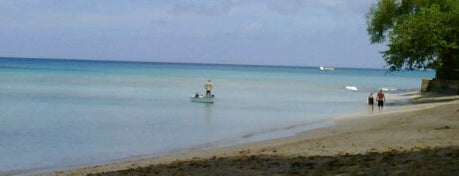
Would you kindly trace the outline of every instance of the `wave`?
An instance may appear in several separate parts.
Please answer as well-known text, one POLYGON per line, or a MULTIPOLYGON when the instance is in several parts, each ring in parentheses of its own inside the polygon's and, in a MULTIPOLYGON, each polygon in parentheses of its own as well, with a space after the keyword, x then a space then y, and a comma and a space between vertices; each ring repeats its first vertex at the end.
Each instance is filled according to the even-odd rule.
POLYGON ((420 91, 420 88, 403 89, 399 88, 382 88, 379 90, 384 90, 382 91, 395 94, 399 94, 411 92, 416 92, 420 91))
POLYGON ((381 90, 385 91, 394 92, 392 91, 396 91, 399 89, 393 88, 381 88, 381 90))
POLYGON ((353 86, 345 86, 346 89, 353 91, 357 91, 359 89, 357 87, 353 86))

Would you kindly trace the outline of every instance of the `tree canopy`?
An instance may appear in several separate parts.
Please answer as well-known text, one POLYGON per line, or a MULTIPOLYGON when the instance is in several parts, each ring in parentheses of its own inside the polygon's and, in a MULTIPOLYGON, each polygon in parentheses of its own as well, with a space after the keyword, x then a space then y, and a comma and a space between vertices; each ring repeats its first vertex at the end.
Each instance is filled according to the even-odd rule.
POLYGON ((379 0, 377 3, 372 5, 367 15, 367 29, 371 43, 386 43, 388 46, 388 50, 381 52, 390 70, 397 70, 406 69, 410 70, 419 69, 436 69, 436 77, 440 79, 459 80, 459 0, 379 0))

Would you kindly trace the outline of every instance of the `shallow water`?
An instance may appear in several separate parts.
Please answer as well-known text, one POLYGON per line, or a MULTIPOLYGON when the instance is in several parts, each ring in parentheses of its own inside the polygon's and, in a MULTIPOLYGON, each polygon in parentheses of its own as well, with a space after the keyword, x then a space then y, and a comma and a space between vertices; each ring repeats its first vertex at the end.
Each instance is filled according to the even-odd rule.
POLYGON ((0 164, 0 173, 6 173, 18 170, 59 168, 87 164, 92 164, 140 155, 151 155, 213 143, 220 145, 226 145, 289 135, 305 129, 330 125, 330 121, 323 120, 343 113, 367 111, 366 98, 370 92, 375 92, 381 88, 387 88, 392 94, 419 90, 421 78, 431 78, 435 74, 431 71, 421 72, 403 72, 387 74, 385 70, 369 69, 346 69, 338 68, 334 71, 321 71, 315 67, 294 67, 194 64, 60 60, 0 58, 0 164), (188 98, 196 92, 204 93, 203 83, 209 78, 214 82, 215 104, 192 103, 188 98), (301 128, 288 128, 299 124, 312 124, 301 128), (358 91, 347 90, 344 86, 356 86, 358 91))

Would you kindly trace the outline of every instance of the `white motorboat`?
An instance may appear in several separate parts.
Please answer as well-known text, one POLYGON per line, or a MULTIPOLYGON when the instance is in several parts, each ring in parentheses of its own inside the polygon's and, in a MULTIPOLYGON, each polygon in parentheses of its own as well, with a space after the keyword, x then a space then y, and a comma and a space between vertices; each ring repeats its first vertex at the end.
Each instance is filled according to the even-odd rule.
POLYGON ((326 67, 320 66, 319 69, 323 71, 325 70, 332 71, 336 69, 332 67, 326 67))
POLYGON ((211 97, 209 97, 200 95, 198 96, 194 96, 190 97, 190 99, 192 102, 205 103, 214 103, 215 97, 213 94, 211 97))

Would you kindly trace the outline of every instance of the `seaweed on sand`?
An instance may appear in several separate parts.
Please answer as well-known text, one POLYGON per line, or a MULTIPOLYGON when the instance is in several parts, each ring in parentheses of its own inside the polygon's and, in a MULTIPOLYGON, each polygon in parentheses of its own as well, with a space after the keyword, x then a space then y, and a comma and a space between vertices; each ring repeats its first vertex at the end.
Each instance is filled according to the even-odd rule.
POLYGON ((404 151, 391 150, 379 153, 373 152, 364 154, 350 155, 349 154, 333 156, 291 156, 269 155, 241 155, 230 157, 214 157, 206 159, 179 161, 166 164, 161 164, 118 171, 94 174, 99 176, 108 175, 322 175, 453 175, 459 173, 459 147, 447 147, 445 148, 429 148, 404 151))

